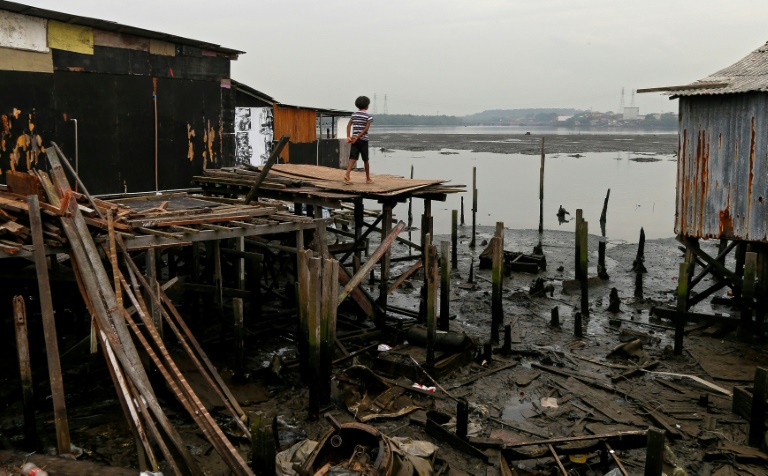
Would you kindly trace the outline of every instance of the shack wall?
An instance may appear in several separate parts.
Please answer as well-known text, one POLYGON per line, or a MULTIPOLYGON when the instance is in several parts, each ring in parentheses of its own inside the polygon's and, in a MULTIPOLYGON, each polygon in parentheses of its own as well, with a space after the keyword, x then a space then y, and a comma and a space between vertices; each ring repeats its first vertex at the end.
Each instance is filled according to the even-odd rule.
POLYGON ((768 237, 768 176, 768 93, 754 93, 681 97, 679 104, 679 138, 676 217, 675 231, 686 236, 701 238, 727 238, 751 241, 766 241, 768 237))
MULTIPOLYGON (((301 108, 285 107, 276 104, 274 108, 274 136, 276 140, 286 134, 290 136, 290 145, 311 143, 317 140, 316 126, 317 114, 315 110, 301 108)), ((286 162, 290 162, 291 146, 284 148, 281 154, 281 158, 286 162)), ((302 147, 298 147, 297 150, 302 149, 302 147)))
POLYGON ((6 170, 24 171, 44 163, 44 149, 55 141, 71 160, 75 160, 75 125, 71 119, 77 119, 79 172, 92 194, 155 190, 155 146, 158 152, 157 181, 160 189, 189 188, 193 175, 200 175, 203 169, 233 164, 234 148, 233 124, 236 92, 230 87, 230 53, 150 38, 46 20, 0 11, 0 26, 14 26, 0 30, 0 180, 4 183, 6 170), (157 108, 157 125, 155 121, 155 97, 157 108))

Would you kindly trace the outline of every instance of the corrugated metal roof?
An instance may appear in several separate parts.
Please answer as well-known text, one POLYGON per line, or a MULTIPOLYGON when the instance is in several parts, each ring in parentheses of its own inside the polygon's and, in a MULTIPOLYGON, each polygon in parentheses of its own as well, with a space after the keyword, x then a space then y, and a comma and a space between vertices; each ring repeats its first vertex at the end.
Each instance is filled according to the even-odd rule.
POLYGON ((89 27, 101 30, 127 34, 148 38, 157 39, 180 44, 193 46, 212 51, 234 56, 245 53, 243 51, 227 48, 211 43, 139 28, 121 24, 115 22, 48 10, 18 3, 0 0, 0 9, 20 14, 38 17, 56 21, 89 27))
POLYGON ((718 71, 711 75, 687 85, 662 87, 656 88, 638 89, 637 93, 648 92, 663 92, 676 96, 714 95, 753 92, 768 92, 768 42, 755 50, 745 57, 734 64, 718 71))

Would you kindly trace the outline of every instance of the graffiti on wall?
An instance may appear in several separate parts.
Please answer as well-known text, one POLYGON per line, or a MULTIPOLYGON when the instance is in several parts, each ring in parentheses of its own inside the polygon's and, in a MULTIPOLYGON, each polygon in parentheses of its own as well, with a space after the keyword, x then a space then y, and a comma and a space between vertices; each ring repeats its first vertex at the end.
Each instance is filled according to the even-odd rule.
POLYGON ((45 151, 43 144, 43 139, 36 129, 36 114, 34 109, 30 112, 26 112, 14 107, 7 111, 0 112, 0 176, 8 170, 27 170, 36 167, 45 151))

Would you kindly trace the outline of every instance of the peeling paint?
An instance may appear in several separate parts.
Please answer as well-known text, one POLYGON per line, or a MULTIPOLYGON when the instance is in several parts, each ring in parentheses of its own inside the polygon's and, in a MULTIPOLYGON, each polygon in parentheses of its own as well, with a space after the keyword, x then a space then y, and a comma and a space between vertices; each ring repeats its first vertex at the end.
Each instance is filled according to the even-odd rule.
POLYGON ((196 134, 190 123, 187 123, 187 127, 188 149, 187 157, 191 162, 194 158, 194 139, 196 134))

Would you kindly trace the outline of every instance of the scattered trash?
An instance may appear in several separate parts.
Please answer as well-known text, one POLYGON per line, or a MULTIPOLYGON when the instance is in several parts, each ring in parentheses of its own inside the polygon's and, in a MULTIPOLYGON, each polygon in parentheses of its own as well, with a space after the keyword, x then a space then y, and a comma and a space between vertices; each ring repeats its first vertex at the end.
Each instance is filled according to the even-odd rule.
POLYGON ((557 399, 552 397, 542 397, 540 403, 542 408, 553 408, 555 409, 559 407, 557 401, 557 399))
POLYGON ((392 347, 386 344, 379 344, 377 347, 377 351, 381 352, 385 352, 391 350, 392 348, 392 347))
POLYGON ((434 392, 436 391, 436 387, 432 386, 427 386, 417 383, 413 383, 412 387, 420 389, 426 391, 435 393, 434 392))

